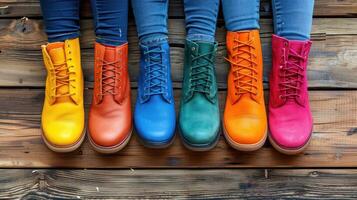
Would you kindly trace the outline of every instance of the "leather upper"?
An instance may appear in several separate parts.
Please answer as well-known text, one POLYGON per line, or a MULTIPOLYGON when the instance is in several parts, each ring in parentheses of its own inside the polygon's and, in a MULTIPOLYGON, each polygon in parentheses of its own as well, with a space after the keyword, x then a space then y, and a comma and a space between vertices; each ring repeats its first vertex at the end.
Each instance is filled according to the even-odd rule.
POLYGON ((231 140, 238 144, 255 144, 264 139, 267 131, 267 122, 263 89, 263 61, 260 37, 258 30, 250 30, 252 31, 227 32, 226 41, 227 50, 230 67, 228 74, 227 87, 228 87, 223 122, 226 133, 231 140))
POLYGON ((51 43, 42 46, 42 50, 45 66, 47 71, 45 97, 42 114, 42 128, 45 139, 52 145, 58 147, 66 147, 74 145, 75 143, 79 141, 83 134, 85 121, 83 101, 83 76, 81 66, 80 51, 79 40, 77 38, 61 42, 51 43))
POLYGON ((131 99, 130 98, 130 83, 128 71, 128 43, 118 46, 106 46, 99 43, 95 43, 94 77, 95 77, 92 103, 90 108, 88 129, 91 139, 97 145, 103 147, 112 147, 120 144, 129 137, 132 129, 131 99))
POLYGON ((277 144, 283 148, 292 149, 300 148, 306 144, 310 137, 312 132, 312 117, 309 104, 307 78, 307 67, 308 57, 311 46, 311 41, 295 41, 273 35, 272 42, 273 58, 272 56, 273 65, 270 77, 270 91, 269 114, 269 123, 271 136, 277 144))
POLYGON ((134 120, 138 135, 146 143, 153 146, 158 145, 158 146, 168 144, 173 138, 175 131, 175 125, 176 121, 174 100, 172 87, 170 57, 169 45, 167 41, 162 41, 164 42, 154 45, 147 46, 140 43, 141 56, 140 61, 140 71, 138 81, 138 92, 134 115, 134 120))
POLYGON ((215 60, 217 48, 217 44, 215 43, 197 42, 186 40, 184 70, 181 102, 180 107, 179 123, 180 125, 181 134, 187 143, 192 146, 208 146, 215 142, 219 134, 220 118, 218 100, 215 67, 215 60))

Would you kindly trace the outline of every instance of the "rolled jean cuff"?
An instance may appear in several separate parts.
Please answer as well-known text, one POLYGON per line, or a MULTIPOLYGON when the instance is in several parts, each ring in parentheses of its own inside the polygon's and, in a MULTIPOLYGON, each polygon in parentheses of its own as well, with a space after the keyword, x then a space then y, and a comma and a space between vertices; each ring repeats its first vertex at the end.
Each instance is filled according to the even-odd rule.
POLYGON ((159 44, 168 42, 168 36, 165 34, 149 34, 151 35, 147 35, 140 38, 140 44, 148 46, 154 45, 158 45, 159 44))
POLYGON ((228 31, 232 31, 233 32, 237 31, 250 30, 255 30, 260 29, 259 22, 259 20, 253 20, 249 21, 244 21, 230 24, 230 25, 226 27, 228 31))
POLYGON ((210 35, 198 34, 190 34, 185 37, 189 40, 194 41, 212 42, 212 43, 215 42, 215 37, 210 35))
POLYGON ((49 34, 47 32, 48 37, 48 41, 49 43, 58 42, 62 42, 66 40, 77 38, 80 36, 80 32, 78 31, 79 32, 75 32, 60 34, 55 35, 49 34))
POLYGON ((107 38, 100 37, 96 37, 96 42, 97 42, 104 45, 109 46, 119 46, 123 44, 127 43, 127 41, 121 40, 115 40, 107 38))

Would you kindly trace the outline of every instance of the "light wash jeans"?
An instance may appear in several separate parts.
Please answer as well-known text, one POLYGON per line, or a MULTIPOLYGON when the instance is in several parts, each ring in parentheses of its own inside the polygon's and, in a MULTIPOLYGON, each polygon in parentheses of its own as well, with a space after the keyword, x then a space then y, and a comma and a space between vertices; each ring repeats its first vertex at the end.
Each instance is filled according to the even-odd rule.
MULTIPOLYGON (((310 39, 310 33, 311 31, 314 0, 272 0, 274 27, 275 34, 291 40, 306 40, 310 39)), ((222 0, 223 12, 227 30, 232 31, 259 29, 259 8, 260 0, 222 0)))
MULTIPOLYGON (((132 0, 132 4, 138 33, 141 43, 146 43, 154 41, 158 41, 167 39, 168 30, 167 28, 168 8, 169 0, 132 0)), ((186 20, 187 39, 213 42, 216 28, 217 17, 219 8, 219 0, 183 0, 186 20)))

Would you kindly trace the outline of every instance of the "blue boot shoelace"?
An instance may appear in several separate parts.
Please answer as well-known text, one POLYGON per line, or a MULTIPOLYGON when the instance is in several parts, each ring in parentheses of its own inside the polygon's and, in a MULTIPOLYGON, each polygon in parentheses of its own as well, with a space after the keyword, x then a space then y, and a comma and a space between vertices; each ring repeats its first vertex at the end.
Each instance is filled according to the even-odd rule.
POLYGON ((145 96, 149 96, 168 93, 167 92, 167 73, 166 66, 162 62, 165 51, 162 50, 160 46, 159 46, 144 52, 144 54, 146 58, 147 65, 145 67, 145 83, 144 94, 145 96))

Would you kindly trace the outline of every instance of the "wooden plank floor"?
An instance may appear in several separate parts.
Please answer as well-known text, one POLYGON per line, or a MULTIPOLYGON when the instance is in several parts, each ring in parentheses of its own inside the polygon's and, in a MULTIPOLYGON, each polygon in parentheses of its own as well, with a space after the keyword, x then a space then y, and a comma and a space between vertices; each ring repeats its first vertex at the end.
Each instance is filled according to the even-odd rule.
POLYGON ((0 199, 94 199, 98 198, 103 199, 250 199, 254 200, 259 199, 314 199, 357 199, 357 194, 354 190, 357 184, 357 170, 300 169, 296 170, 286 169, 279 170, 275 169, 222 170, 128 170, 20 170, 0 170, 0 180, 1 184, 0 191, 0 199))
MULTIPOLYGON (((310 145, 304 154, 296 156, 285 156, 275 151, 268 143, 259 151, 247 153, 240 152, 230 148, 222 137, 216 148, 208 152, 203 153, 186 150, 177 136, 174 144, 170 148, 163 150, 155 150, 144 148, 134 136, 128 146, 117 154, 112 156, 108 156, 95 153, 87 142, 76 152, 69 154, 56 154, 47 149, 41 139, 40 117, 43 95, 43 89, 1 89, 0 94, 0 102, 5 102, 0 105, 0 167, 15 168, 48 168, 52 167, 87 168, 126 168, 130 167, 137 168, 191 168, 195 167, 206 168, 277 167, 352 167, 357 166, 357 131, 356 127, 357 121, 357 95, 355 91, 336 90, 310 91, 312 111, 315 120, 313 137, 310 145)), ((86 90, 86 106, 89 107, 91 96, 91 90, 86 90)), ((225 96, 225 91, 220 91, 220 98, 222 109, 225 96)), ((176 107, 180 94, 180 90, 175 90, 176 107)), ((133 102, 136 98, 136 90, 133 90, 132 95, 133 102)))
MULTIPOLYGON (((311 105, 314 118, 314 130, 311 144, 304 153, 296 156, 285 156, 274 150, 268 142, 259 151, 247 153, 239 152, 231 148, 222 137, 215 149, 204 153, 192 152, 184 148, 178 136, 170 148, 163 150, 155 150, 144 148, 137 140, 135 135, 125 150, 111 156, 94 153, 87 140, 78 151, 70 154, 56 154, 47 149, 41 139, 40 120, 44 90, 44 80, 45 74, 39 46, 47 42, 38 0, 0 0, 0 172, 0 199, 91 199, 95 198, 126 199, 309 199, 323 198, 328 199, 357 199, 357 23, 357 0, 315 0, 314 20, 312 34, 313 46, 310 56, 308 72, 311 105)), ((172 77, 174 81, 176 108, 180 97, 185 30, 183 16, 182 0, 170 0, 169 24, 172 66, 172 77)), ((85 102, 87 112, 91 100, 93 80, 93 48, 94 36, 89 4, 87 0, 82 5, 81 36, 82 57, 86 83, 85 102)), ((271 43, 272 25, 270 0, 261 0, 261 34, 264 58, 264 82, 267 96, 269 91, 268 84, 268 77, 271 66, 271 43)), ((219 45, 216 67, 221 108, 223 108, 226 94, 226 76, 228 65, 225 61, 225 33, 223 20, 220 18, 216 35, 219 45)), ((134 21, 130 13, 129 32, 129 42, 130 48, 129 61, 133 103, 136 98, 139 53, 134 21)))

